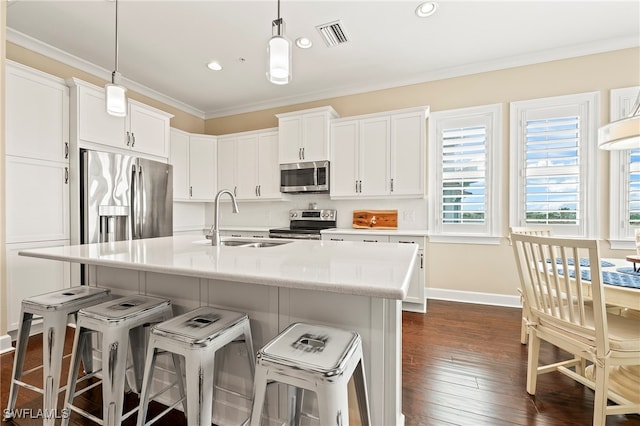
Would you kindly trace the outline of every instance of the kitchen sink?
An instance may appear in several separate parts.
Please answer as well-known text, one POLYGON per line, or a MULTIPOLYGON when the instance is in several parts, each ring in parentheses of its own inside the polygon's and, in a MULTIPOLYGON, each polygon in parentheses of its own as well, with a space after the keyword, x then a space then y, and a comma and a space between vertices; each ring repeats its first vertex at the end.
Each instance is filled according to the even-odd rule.
MULTIPOLYGON (((278 246, 292 242, 288 240, 273 240, 251 239, 223 238, 220 242, 220 246, 236 247, 259 248, 265 248, 278 246)), ((205 240, 194 241, 195 244, 211 245, 210 239, 205 240)))

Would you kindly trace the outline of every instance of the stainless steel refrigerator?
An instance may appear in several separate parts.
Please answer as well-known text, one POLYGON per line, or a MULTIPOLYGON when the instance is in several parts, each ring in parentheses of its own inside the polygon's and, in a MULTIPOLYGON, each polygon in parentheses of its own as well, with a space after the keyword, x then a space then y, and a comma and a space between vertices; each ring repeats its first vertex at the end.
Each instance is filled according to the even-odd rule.
POLYGON ((172 165, 126 155, 82 149, 80 155, 81 178, 80 182, 81 236, 81 243, 93 243, 168 236, 172 236, 173 224, 173 174, 172 165))

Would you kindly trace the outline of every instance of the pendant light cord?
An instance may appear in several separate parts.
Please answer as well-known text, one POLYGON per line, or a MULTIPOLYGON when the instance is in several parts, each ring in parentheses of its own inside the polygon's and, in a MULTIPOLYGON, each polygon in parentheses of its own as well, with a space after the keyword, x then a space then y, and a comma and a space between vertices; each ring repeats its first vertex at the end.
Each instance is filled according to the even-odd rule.
POLYGON ((118 60, 119 54, 118 31, 118 0, 115 0, 115 68, 113 72, 112 73, 112 83, 115 84, 115 76, 118 71, 118 60))

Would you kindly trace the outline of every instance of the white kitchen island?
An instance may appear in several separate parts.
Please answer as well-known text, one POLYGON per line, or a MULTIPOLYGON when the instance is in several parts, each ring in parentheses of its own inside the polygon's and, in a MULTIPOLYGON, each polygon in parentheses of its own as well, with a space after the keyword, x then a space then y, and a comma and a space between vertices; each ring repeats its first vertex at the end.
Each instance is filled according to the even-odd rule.
MULTIPOLYGON (((143 293, 171 298, 177 314, 204 304, 245 311, 250 319, 256 350, 292 323, 300 321, 322 324, 358 331, 362 337, 372 420, 372 424, 378 426, 400 425, 404 423, 401 407, 401 301, 406 295, 418 249, 417 245, 392 243, 378 244, 347 242, 297 240, 278 246, 257 248, 253 247, 213 246, 206 240, 194 241, 194 236, 180 236, 20 251, 20 255, 89 265, 89 284, 111 288, 114 294, 143 293)), ((250 394, 251 384, 241 349, 234 348, 226 352, 220 379, 225 386, 250 394)), ((219 391, 214 406, 214 423, 219 424, 239 424, 249 412, 250 403, 219 391)), ((286 419, 286 391, 282 386, 279 392, 274 388, 269 392, 269 408, 270 424, 279 425, 286 419)), ((315 398, 306 398, 305 404, 313 411, 315 398)), ((169 380, 169 376, 160 374, 158 380, 169 380)))

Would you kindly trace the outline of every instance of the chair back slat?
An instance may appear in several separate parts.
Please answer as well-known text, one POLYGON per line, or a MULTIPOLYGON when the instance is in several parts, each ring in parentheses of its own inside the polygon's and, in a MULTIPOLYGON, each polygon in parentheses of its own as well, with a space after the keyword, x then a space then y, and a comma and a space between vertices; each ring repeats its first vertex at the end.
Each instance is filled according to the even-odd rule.
POLYGON ((511 233, 513 247, 525 299, 530 306, 533 321, 543 321, 555 326, 570 330, 592 341, 598 342, 599 350, 608 350, 604 304, 602 289, 599 248, 597 240, 586 240, 555 238, 548 236, 530 235, 511 233))

